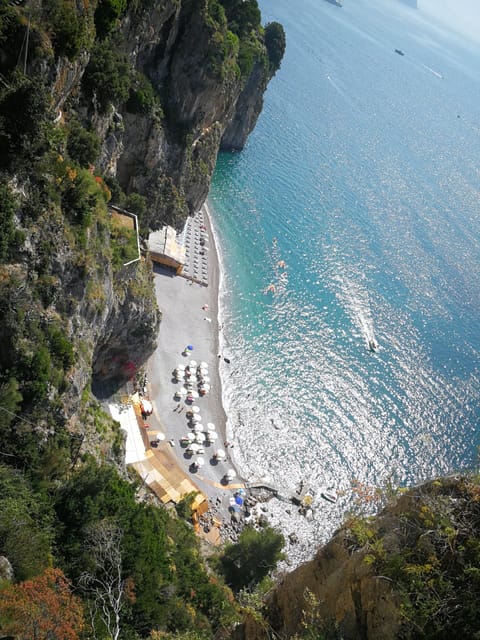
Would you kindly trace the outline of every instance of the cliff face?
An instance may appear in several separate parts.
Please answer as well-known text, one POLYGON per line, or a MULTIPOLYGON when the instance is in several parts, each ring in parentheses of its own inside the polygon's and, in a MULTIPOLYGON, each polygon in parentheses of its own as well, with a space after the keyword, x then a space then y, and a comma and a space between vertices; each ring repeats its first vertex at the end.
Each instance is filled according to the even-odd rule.
POLYGON ((122 24, 123 49, 129 52, 132 65, 150 80, 161 100, 164 117, 132 116, 123 108, 123 130, 107 140, 102 153, 102 167, 117 177, 126 192, 135 191, 147 197, 149 205, 148 223, 154 228, 165 222, 180 226, 187 215, 198 209, 206 199, 220 146, 226 150, 243 148, 249 134, 255 125, 263 104, 263 94, 274 71, 268 66, 265 46, 248 74, 241 74, 236 61, 236 50, 228 48, 232 35, 219 17, 212 17, 207 0, 168 0, 152 9, 140 8, 127 14, 122 24))
POLYGON ((480 532, 480 489, 477 477, 451 477, 433 481, 405 492, 394 500, 375 518, 350 517, 328 544, 321 548, 314 559, 282 578, 277 586, 267 596, 263 619, 251 617, 231 635, 238 640, 262 640, 273 636, 285 638, 309 637, 378 640, 401 638, 448 638, 455 634, 461 637, 474 637, 478 629, 478 597, 480 593, 480 583, 477 578, 480 555, 478 536, 480 532))
MULTIPOLYGON (((97 389, 130 379, 155 348, 160 318, 154 297, 149 264, 143 261, 124 266, 129 260, 121 256, 129 239, 114 227, 106 205, 113 191, 116 205, 133 194, 142 231, 169 223, 179 228, 187 215, 199 208, 206 199, 219 148, 241 148, 260 113, 263 92, 273 72, 255 0, 170 0, 123 3, 107 0, 79 3, 56 1, 0 6, 0 37, 4 43, 0 56, 0 188, 4 210, 0 232, 0 271, 5 321, 0 330, 0 398, 7 397, 11 412, 31 416, 42 428, 45 447, 60 446, 68 452, 68 433, 91 440, 93 451, 101 439, 87 391, 92 379, 97 389), (226 11, 235 13, 235 20, 229 26, 226 11), (18 64, 18 51, 22 51, 22 69, 18 64)), ((13 419, 6 424, 5 450, 29 466, 36 454, 30 447, 28 428, 13 419)), ((118 436, 110 434, 112 447, 118 436)), ((107 446, 102 451, 110 459, 107 446)))

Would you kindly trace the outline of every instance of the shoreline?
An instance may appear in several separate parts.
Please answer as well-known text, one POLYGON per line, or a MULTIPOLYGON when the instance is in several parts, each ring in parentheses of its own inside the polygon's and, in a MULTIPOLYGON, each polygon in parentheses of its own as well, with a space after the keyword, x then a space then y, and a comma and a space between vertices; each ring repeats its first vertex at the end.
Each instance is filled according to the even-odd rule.
MULTIPOLYGON (((150 358, 146 367, 149 383, 150 398, 153 402, 154 412, 148 420, 153 438, 155 430, 164 434, 165 439, 150 451, 168 456, 179 469, 208 499, 210 511, 220 516, 227 530, 231 524, 231 500, 236 490, 244 486, 244 480, 236 474, 230 483, 225 484, 225 474, 229 468, 238 473, 228 441, 228 418, 223 402, 222 381, 220 373, 220 304, 221 262, 208 206, 206 203, 195 217, 199 216, 208 238, 206 256, 208 275, 208 287, 181 276, 175 276, 160 265, 154 264, 153 269, 156 299, 163 316, 157 340, 157 348, 150 358), (179 440, 192 430, 192 424, 187 421, 186 414, 191 406, 182 397, 174 399, 175 392, 182 387, 182 383, 173 381, 172 374, 178 364, 186 365, 193 359, 197 362, 207 362, 211 388, 207 395, 194 400, 193 406, 197 406, 205 429, 208 422, 216 425, 217 441, 204 445, 203 466, 194 470, 190 463, 198 459, 197 455, 189 456, 179 440), (213 452, 222 448, 226 454, 226 461, 214 461, 213 452), (187 355, 182 354, 189 343, 194 349, 187 355)), ((223 538, 229 533, 225 529, 223 538)), ((205 256, 199 256, 203 262, 205 256)))

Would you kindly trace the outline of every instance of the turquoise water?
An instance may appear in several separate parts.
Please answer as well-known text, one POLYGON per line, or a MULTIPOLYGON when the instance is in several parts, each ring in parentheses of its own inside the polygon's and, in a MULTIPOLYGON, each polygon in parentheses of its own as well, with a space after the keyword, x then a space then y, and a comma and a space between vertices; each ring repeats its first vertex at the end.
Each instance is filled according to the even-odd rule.
POLYGON ((223 350, 233 361, 222 368, 224 396, 236 461, 246 479, 267 477, 287 494, 303 479, 315 487, 334 484, 342 494, 335 506, 316 496, 313 522, 285 512, 286 504, 270 504, 273 517, 287 531, 300 531, 303 542, 292 551, 301 560, 338 525, 344 511, 358 501, 357 481, 374 488, 390 480, 404 484, 476 465, 480 406, 480 206, 479 199, 480 141, 480 50, 427 22, 421 14, 389 0, 345 0, 343 9, 322 0, 305 0, 298 4, 279 0, 261 3, 264 21, 278 20, 286 27, 287 51, 282 67, 268 88, 263 113, 243 153, 220 155, 209 196, 225 272, 221 295, 223 350), (368 350, 368 341, 374 337, 380 345, 376 354, 368 350))

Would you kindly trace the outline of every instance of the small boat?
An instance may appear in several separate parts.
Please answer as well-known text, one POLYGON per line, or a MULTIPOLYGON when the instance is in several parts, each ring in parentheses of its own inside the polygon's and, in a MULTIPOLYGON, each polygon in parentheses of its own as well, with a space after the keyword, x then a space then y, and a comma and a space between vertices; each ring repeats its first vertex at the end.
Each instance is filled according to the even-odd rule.
POLYGON ((370 351, 375 352, 378 350, 379 346, 378 342, 374 339, 376 338, 370 338, 368 342, 368 346, 370 351))
POLYGON ((405 55, 403 51, 399 49, 395 49, 395 52, 400 55, 403 56, 405 55))
POLYGON ((320 493, 321 497, 328 501, 334 504, 337 500, 337 494, 333 488, 334 487, 323 487, 320 493))

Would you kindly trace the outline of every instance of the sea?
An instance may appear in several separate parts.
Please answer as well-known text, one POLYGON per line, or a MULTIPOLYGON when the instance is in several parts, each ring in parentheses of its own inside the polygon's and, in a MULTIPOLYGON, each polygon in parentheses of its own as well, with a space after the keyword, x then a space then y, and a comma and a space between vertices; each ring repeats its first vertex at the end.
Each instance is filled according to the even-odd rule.
POLYGON ((480 47, 396 0, 344 0, 342 8, 323 0, 261 0, 262 21, 283 23, 288 44, 282 66, 268 87, 261 116, 243 152, 220 154, 208 199, 223 267, 220 294, 221 352, 231 363, 221 362, 224 405, 228 415, 228 438, 239 474, 248 481, 271 485, 285 498, 293 497, 302 485, 311 490, 312 508, 304 517, 294 505, 275 498, 263 505, 267 518, 284 533, 289 564, 307 561, 352 512, 373 513, 393 487, 408 487, 434 477, 478 468, 480 383, 480 47), (326 486, 339 495, 335 504, 322 498, 326 486))

